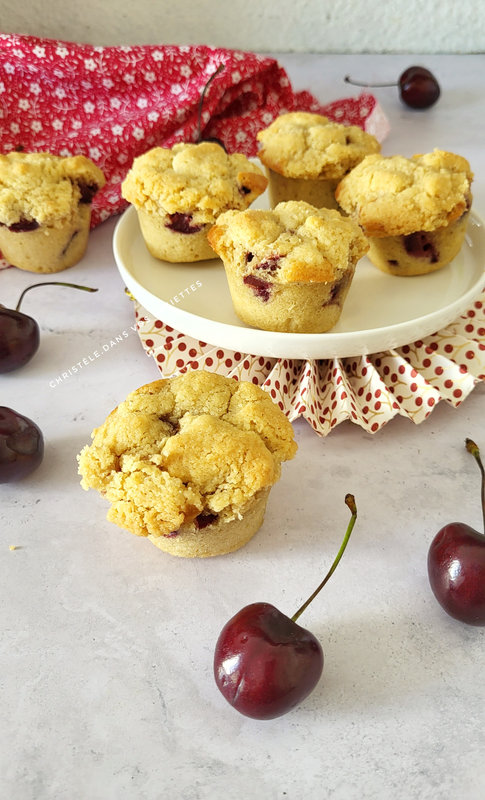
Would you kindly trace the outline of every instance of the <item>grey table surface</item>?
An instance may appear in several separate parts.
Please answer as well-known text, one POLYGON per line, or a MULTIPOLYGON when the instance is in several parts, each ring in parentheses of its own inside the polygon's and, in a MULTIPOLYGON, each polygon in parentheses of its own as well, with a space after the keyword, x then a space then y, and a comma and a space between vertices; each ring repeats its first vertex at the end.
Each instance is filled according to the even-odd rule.
MULTIPOLYGON (((152 360, 145 356, 132 326, 133 311, 114 263, 111 242, 115 219, 93 231, 86 257, 68 273, 71 280, 100 287, 98 294, 68 297, 65 290, 47 289, 24 305, 41 322, 42 346, 28 367, 0 378, 0 402, 40 422, 47 443, 43 464, 27 481, 0 486, 0 687, 0 796, 6 800, 212 800, 254 798, 269 800, 388 800, 447 800, 452 797, 476 800, 485 796, 484 630, 459 624, 443 612, 430 592, 426 571, 427 549, 438 528, 456 518, 481 529, 479 472, 463 445, 469 435, 485 449, 484 382, 456 410, 442 401, 419 427, 398 416, 374 436, 348 421, 322 440, 301 420, 294 424, 299 450, 272 491, 264 527, 244 549, 227 557, 198 561, 172 558, 105 521, 105 500, 80 489, 75 457, 108 412, 133 389, 159 375, 152 360), (349 516, 342 499, 347 491, 355 494, 360 515, 345 557, 329 584, 300 621, 320 638, 325 654, 324 674, 315 692, 289 715, 261 723, 238 715, 224 701, 212 680, 212 650, 223 623, 244 604, 264 599, 291 615, 319 582, 338 549, 349 516), (89 363, 77 374, 55 384, 56 376, 86 357, 89 363), (126 331, 122 341, 91 363, 87 356, 126 331)), ((371 80, 391 80, 412 63, 423 63, 436 73, 443 89, 439 103, 424 113, 401 106, 396 88, 374 90, 392 126, 382 152, 409 155, 439 147, 466 155, 475 171, 474 209, 485 215, 485 151, 483 140, 485 56, 280 55, 295 89, 310 89, 323 103, 358 91, 342 82, 347 72, 371 80)), ((33 276, 15 269, 0 272, 0 299, 10 306, 33 276)))

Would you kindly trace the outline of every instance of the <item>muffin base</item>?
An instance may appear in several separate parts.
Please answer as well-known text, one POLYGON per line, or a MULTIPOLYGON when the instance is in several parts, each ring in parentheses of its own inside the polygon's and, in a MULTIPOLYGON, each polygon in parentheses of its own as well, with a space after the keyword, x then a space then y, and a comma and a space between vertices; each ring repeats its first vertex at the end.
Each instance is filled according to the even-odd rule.
POLYGON ((267 283, 267 292, 260 288, 255 291, 253 287, 244 283, 240 276, 234 274, 226 266, 226 273, 234 309, 241 320, 250 326, 264 330, 272 331, 302 333, 323 333, 333 328, 338 321, 353 278, 355 267, 349 267, 342 277, 337 281, 326 283, 295 283, 289 284, 267 283))
POLYGON ((230 520, 219 518, 204 528, 198 529, 194 523, 185 524, 175 533, 169 536, 160 536, 148 535, 148 539, 159 549, 176 556, 188 558, 203 558, 221 555, 236 551, 242 547, 256 534, 263 522, 270 489, 268 488, 257 493, 240 519, 238 518, 230 520))
POLYGON ((81 203, 73 220, 60 228, 41 226, 35 230, 27 231, 13 232, 5 226, 0 226, 0 250, 7 261, 12 265, 24 270, 41 274, 47 274, 59 272, 78 263, 85 253, 88 241, 91 215, 91 204, 81 203))
POLYGON ((159 216, 141 209, 136 209, 143 238, 149 251, 155 258, 173 263, 192 262, 217 258, 216 254, 210 246, 207 239, 207 233, 212 225, 205 224, 199 231, 192 233, 183 233, 175 231, 166 226, 167 216, 159 216))
POLYGON ((416 232, 405 236, 397 236, 378 238, 369 236, 370 249, 367 254, 370 261, 380 270, 395 276, 414 276, 431 273, 442 268, 451 262, 459 252, 463 244, 467 228, 469 214, 468 212, 459 219, 447 226, 431 231, 416 232))
POLYGON ((298 200, 305 201, 318 208, 340 209, 335 197, 335 189, 339 181, 337 180, 290 178, 282 175, 266 167, 268 178, 268 190, 271 208, 273 208, 280 202, 292 200, 298 200))

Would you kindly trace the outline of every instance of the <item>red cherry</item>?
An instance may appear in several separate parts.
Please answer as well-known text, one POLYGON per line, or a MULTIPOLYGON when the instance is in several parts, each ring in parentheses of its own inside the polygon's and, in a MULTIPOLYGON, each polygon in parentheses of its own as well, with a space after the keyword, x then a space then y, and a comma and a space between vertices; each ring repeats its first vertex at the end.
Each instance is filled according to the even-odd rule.
MULTIPOLYGON (((428 574, 431 587, 436 598, 445 611, 454 618, 471 625, 480 626, 485 625, 485 535, 461 522, 454 522, 443 527, 433 539, 428 554, 428 574)), ((466 439, 467 450, 475 457, 482 475, 482 508, 485 527, 485 475, 478 447, 472 440, 466 439)))
POLYGON ((33 318, 19 311, 6 308, 0 304, 0 373, 5 373, 19 368, 30 361, 38 349, 40 340, 39 326, 33 318))
POLYGON ((322 648, 313 634, 297 624, 271 604, 259 602, 247 606, 237 613, 224 627, 220 635, 215 652, 215 676, 217 685, 228 702, 244 715, 258 719, 271 719, 284 714, 310 694, 320 679, 324 658, 322 648))
POLYGON ((38 324, 34 319, 19 310, 24 296, 30 289, 46 285, 59 285, 91 292, 97 291, 97 289, 58 281, 47 281, 28 286, 21 294, 15 309, 9 309, 0 304, 0 374, 15 370, 27 363, 35 354, 39 346, 40 337, 38 324))
POLYGON ((321 646, 313 634, 296 623, 297 619, 321 590, 336 568, 349 540, 357 515, 354 497, 349 494, 344 498, 352 514, 343 542, 330 570, 315 591, 291 618, 281 612, 271 604, 260 602, 246 606, 227 622, 219 636, 214 653, 214 673, 216 684, 227 701, 240 713, 256 719, 271 719, 285 714, 309 695, 318 683, 323 669, 324 658, 321 646))
POLYGON ((0 483, 12 482, 21 479, 35 470, 42 462, 44 450, 44 443, 42 434, 38 426, 30 419, 7 407, 0 406, 0 483))
POLYGON ((405 70, 401 75, 398 82, 400 97, 403 103, 415 109, 423 109, 431 107, 438 99, 440 95, 440 88, 436 79, 432 73, 424 67, 412 66, 405 70))
POLYGON ((439 83, 433 74, 427 69, 423 67, 414 65, 406 69, 400 76, 397 83, 381 83, 373 84, 357 82, 348 76, 344 78, 345 82, 359 86, 371 88, 398 86, 400 98, 405 105, 415 109, 423 109, 431 107, 438 99, 441 93, 439 83))

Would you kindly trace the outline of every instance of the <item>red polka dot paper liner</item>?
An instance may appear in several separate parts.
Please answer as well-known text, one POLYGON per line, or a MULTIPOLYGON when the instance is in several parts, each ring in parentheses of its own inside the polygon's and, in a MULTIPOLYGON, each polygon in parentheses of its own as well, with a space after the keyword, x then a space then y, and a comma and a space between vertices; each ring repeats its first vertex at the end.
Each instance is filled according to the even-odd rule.
POLYGON ((161 45, 102 47, 14 34, 0 34, 0 153, 16 150, 47 151, 63 156, 82 154, 92 159, 105 172, 106 186, 93 198, 92 226, 125 209, 127 203, 121 198, 121 184, 134 158, 155 146, 171 147, 178 141, 197 141, 199 101, 203 87, 221 64, 225 67, 214 79, 205 97, 201 123, 202 137, 219 137, 229 152, 239 151, 251 157, 257 154, 256 134, 282 112, 300 110, 322 113, 341 123, 358 125, 382 140, 389 130, 388 121, 373 95, 365 92, 354 98, 346 98, 323 105, 308 91, 294 92, 286 72, 275 59, 247 52, 198 45, 184 46, 161 45))
POLYGON ((485 289, 470 308, 454 322, 433 335, 396 349, 381 353, 348 358, 316 360, 278 359, 240 353, 199 341, 179 332, 153 316, 135 301, 135 310, 138 334, 146 353, 153 358, 162 377, 171 377, 192 370, 202 369, 216 372, 238 380, 251 381, 266 390, 291 421, 303 416, 319 436, 325 436, 342 421, 349 420, 370 433, 375 433, 398 414, 419 424, 426 420, 441 399, 457 408, 480 382, 485 380, 485 289))

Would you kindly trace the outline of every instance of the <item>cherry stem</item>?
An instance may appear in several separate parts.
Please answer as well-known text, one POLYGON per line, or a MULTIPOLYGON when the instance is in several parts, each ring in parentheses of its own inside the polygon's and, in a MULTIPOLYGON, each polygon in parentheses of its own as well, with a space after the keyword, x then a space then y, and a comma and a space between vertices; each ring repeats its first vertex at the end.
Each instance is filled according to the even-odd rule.
POLYGON ((40 286, 51 285, 55 285, 68 287, 90 292, 94 292, 98 291, 98 289, 70 283, 55 281, 45 281, 47 282, 37 283, 29 286, 24 289, 20 296, 15 310, 19 311, 21 303, 25 295, 30 289, 35 288, 40 286))
POLYGON ((479 448, 473 440, 466 438, 465 442, 467 451, 473 455, 479 467, 481 474, 481 500, 482 510, 484 529, 485 534, 485 470, 483 464, 481 460, 479 448))
POLYGON ((337 555, 330 569, 324 579, 312 594, 290 619, 295 622, 325 585, 335 570, 346 548, 357 517, 357 509, 354 497, 351 493, 345 496, 345 502, 350 510, 352 515, 348 525, 347 530, 337 555))
POLYGON ((364 83, 358 82, 354 80, 348 75, 344 77, 344 81, 350 84, 357 86, 371 88, 391 87, 399 85, 395 82, 389 83, 388 82, 382 83, 364 83))
POLYGON ((201 142, 201 121, 203 104, 206 93, 210 85, 214 79, 218 74, 224 70, 225 66, 222 62, 215 71, 209 78, 204 87, 201 93, 198 106, 197 129, 197 142, 201 142))

